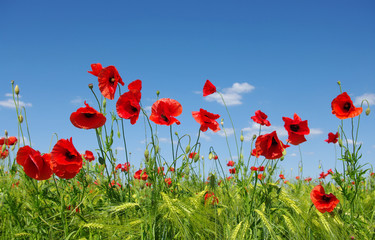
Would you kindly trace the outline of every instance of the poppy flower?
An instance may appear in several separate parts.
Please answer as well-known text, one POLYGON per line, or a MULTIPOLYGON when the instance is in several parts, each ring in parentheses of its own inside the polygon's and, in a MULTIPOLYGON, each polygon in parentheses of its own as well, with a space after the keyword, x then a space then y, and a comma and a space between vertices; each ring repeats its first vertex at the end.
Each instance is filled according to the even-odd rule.
POLYGON ((267 159, 276 159, 280 158, 284 155, 284 151, 286 147, 290 147, 288 145, 284 145, 278 138, 276 131, 273 131, 272 133, 261 135, 257 138, 255 145, 255 156, 258 157, 261 155, 265 157, 267 159))
POLYGON ((121 85, 125 85, 117 70, 114 66, 109 66, 105 68, 102 68, 102 66, 99 62, 98 64, 91 64, 92 71, 87 71, 97 77, 98 77, 99 87, 99 89, 104 97, 108 99, 113 100, 114 99, 114 95, 116 91, 117 85, 119 82, 121 85))
POLYGON ((331 193, 330 194, 326 194, 324 188, 320 185, 316 185, 313 189, 310 194, 310 197, 313 203, 319 212, 320 211, 321 213, 328 212, 332 212, 333 210, 339 202, 339 201, 336 197, 336 196, 331 193))
POLYGON ((308 127, 308 123, 307 120, 303 121, 302 121, 300 117, 295 113, 294 115, 294 119, 289 118, 285 117, 282 118, 285 123, 284 126, 288 133, 288 142, 294 145, 297 145, 301 143, 306 141, 306 139, 303 135, 307 135, 311 132, 310 131, 308 127))
POLYGON ((98 128, 104 125, 106 121, 106 117, 101 113, 100 113, 93 108, 88 105, 85 100, 84 105, 85 103, 86 107, 79 108, 77 111, 72 113, 70 117, 70 120, 73 125, 78 128, 85 129, 93 129, 98 128))
POLYGON ((257 176, 259 180, 263 180, 265 178, 263 174, 258 174, 258 176, 257 176))
POLYGON ((319 179, 324 179, 330 174, 328 173, 324 173, 324 171, 320 173, 320 175, 319 179))
POLYGON ((230 169, 229 170, 230 175, 231 174, 235 174, 236 173, 236 169, 234 168, 230 169))
POLYGON ((233 167, 235 163, 234 161, 230 160, 229 162, 228 160, 227 166, 233 167))
POLYGON ((139 169, 141 170, 136 171, 134 175, 135 180, 136 179, 140 179, 139 180, 141 179, 145 181, 147 180, 148 176, 146 172, 146 171, 139 169))
POLYGON ((339 95, 332 101, 331 106, 332 110, 332 114, 335 114, 337 118, 342 119, 353 118, 361 114, 363 110, 362 107, 358 107, 358 108, 354 106, 352 101, 348 94, 344 91, 343 93, 339 95))
POLYGON ((257 171, 259 169, 257 167, 253 166, 249 169, 251 169, 251 171, 257 171))
POLYGON ((216 92, 216 87, 208 80, 206 80, 206 81, 203 88, 203 97, 205 97, 212 94, 216 92))
POLYGON ((334 144, 338 142, 339 133, 338 132, 335 134, 331 132, 328 134, 328 139, 324 140, 328 143, 334 143, 334 144))
POLYGON ((181 123, 175 117, 179 116, 182 112, 182 108, 181 104, 177 101, 173 99, 166 98, 162 98, 155 102, 152 106, 152 111, 150 116, 150 120, 159 125, 165 125, 169 126, 175 123, 178 125, 181 123))
POLYGON ((305 178, 304 181, 309 182, 313 179, 310 177, 307 178, 305 178))
POLYGON ((167 178, 166 177, 165 182, 168 186, 169 187, 172 183, 172 182, 171 178, 167 178))
POLYGON ((51 166, 53 171, 58 177, 66 179, 70 179, 76 176, 82 167, 82 158, 81 156, 74 146, 72 142, 72 138, 68 139, 60 139, 55 145, 52 150, 51 166))
POLYGON ((157 173, 159 174, 162 173, 164 174, 164 167, 158 167, 157 173))
POLYGON ((175 172, 175 170, 172 166, 171 168, 170 166, 169 171, 174 172, 175 172))
POLYGON ((217 119, 221 116, 217 114, 213 114, 203 109, 200 109, 200 111, 193 111, 192 114, 193 118, 200 124, 201 124, 200 130, 203 132, 207 131, 208 127, 209 128, 214 132, 216 132, 220 130, 219 123, 215 120, 217 119))
POLYGON ((140 89, 141 91, 142 85, 141 80, 136 80, 131 83, 128 86, 129 91, 124 93, 119 98, 116 104, 116 110, 118 115, 122 118, 126 119, 130 119, 131 124, 134 125, 138 119, 139 117, 141 107, 140 106, 141 94, 140 89))
POLYGON ((216 156, 215 154, 213 157, 214 160, 217 160, 218 158, 217 154, 216 156))
POLYGON ((255 112, 255 116, 252 116, 251 119, 255 122, 260 124, 261 125, 269 126, 271 125, 269 121, 267 119, 268 116, 266 114, 259 110, 258 110, 255 112))
POLYGON ((195 152, 191 152, 189 155, 189 158, 192 159, 194 158, 196 154, 199 154, 195 152))
POLYGON ((88 150, 86 150, 84 156, 85 160, 89 161, 90 162, 94 160, 95 160, 95 158, 92 152, 88 150))
POLYGON ((280 179, 285 179, 284 175, 282 174, 279 175, 280 179))
POLYGON ((327 172, 327 174, 329 174, 333 175, 334 174, 332 170, 333 169, 329 169, 327 172))
POLYGON ((0 138, 0 146, 4 145, 5 143, 8 147, 13 145, 17 143, 17 141, 18 141, 16 137, 12 136, 8 138, 0 138))
POLYGON ((214 205, 215 203, 218 204, 219 202, 218 198, 216 197, 214 193, 210 193, 208 191, 205 195, 204 199, 205 201, 205 205, 211 198, 212 200, 211 204, 214 205))
POLYGON ((260 171, 264 171, 265 169, 265 167, 263 166, 259 166, 258 170, 260 171))
POLYGON ((229 181, 234 178, 231 176, 230 176, 225 179, 229 181))
POLYGON ((22 166, 25 173, 25 174, 31 178, 38 180, 45 180, 49 179, 52 175, 53 173, 50 164, 51 158, 51 154, 47 153, 42 156, 39 151, 37 151, 33 149, 29 146, 25 146, 23 147, 22 147, 18 150, 16 159, 18 164, 22 166))
POLYGON ((296 180, 300 180, 300 176, 296 176, 296 178, 295 176, 296 180))
POLYGON ((6 148, 3 152, 2 149, 3 148, 0 148, 0 157, 1 159, 5 159, 9 154, 9 152, 6 148))

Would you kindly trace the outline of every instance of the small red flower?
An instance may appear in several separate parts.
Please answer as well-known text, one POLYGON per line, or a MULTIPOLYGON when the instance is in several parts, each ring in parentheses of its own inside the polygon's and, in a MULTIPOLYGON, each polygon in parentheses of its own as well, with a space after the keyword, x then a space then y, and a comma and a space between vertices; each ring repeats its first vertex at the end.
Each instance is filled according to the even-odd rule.
POLYGON ((279 175, 280 179, 285 179, 284 175, 282 174, 279 175))
POLYGON ((175 172, 175 170, 172 166, 171 168, 170 166, 169 171, 174 172, 175 172))
POLYGON ((335 114, 337 118, 342 119, 353 118, 361 114, 363 110, 362 107, 358 107, 358 108, 354 106, 352 101, 348 94, 344 91, 343 93, 339 95, 332 101, 331 106, 332 110, 332 114, 335 114))
POLYGON ((191 152, 189 155, 189 158, 192 159, 194 158, 196 154, 199 154, 195 152, 191 152))
POLYGON ((292 119, 285 117, 282 118, 285 123, 285 125, 284 126, 288 133, 288 142, 294 145, 298 145, 299 144, 306 141, 304 135, 308 135, 310 132, 309 127, 308 129, 308 124, 307 120, 303 121, 301 119, 297 114, 294 114, 294 119, 292 119))
POLYGON ((324 188, 320 185, 316 185, 313 189, 310 194, 310 197, 313 203, 319 212, 320 211, 321 213, 328 212, 332 212, 333 210, 339 202, 339 201, 336 197, 336 196, 331 193, 330 194, 326 194, 324 188))
POLYGON ((266 114, 259 110, 258 110, 255 112, 255 116, 252 116, 251 119, 255 122, 260 124, 261 125, 269 126, 271 125, 269 121, 267 119, 268 116, 266 114))
POLYGON ((263 166, 259 166, 258 170, 260 171, 264 171, 265 169, 265 167, 263 166))
POLYGON ((207 79, 203 88, 203 97, 210 95, 216 92, 216 87, 208 80, 207 79))
POLYGON ((333 173, 332 169, 329 169, 327 172, 327 174, 329 174, 333 175, 333 173))
POLYGON ((235 163, 234 161, 230 160, 229 162, 228 160, 227 166, 233 167, 235 163))
POLYGON ((257 167, 253 166, 251 167, 251 171, 257 171, 259 169, 257 167))
POLYGON ((281 158, 286 147, 290 147, 287 145, 285 145, 278 139, 276 131, 271 132, 273 133, 261 135, 257 138, 255 145, 255 154, 257 158, 261 155, 265 157, 267 159, 276 159, 281 158))
POLYGON ((258 176, 257 176, 259 180, 263 180, 264 179, 264 175, 262 174, 258 174, 258 176))
POLYGON ((309 182, 313 179, 310 177, 307 178, 305 178, 304 181, 309 182))
POLYGON ((217 119, 221 116, 217 114, 213 114, 203 109, 200 109, 200 111, 193 111, 192 114, 193 118, 200 124, 201 124, 200 130, 203 132, 207 131, 208 127, 209 128, 214 132, 216 132, 220 130, 219 123, 215 120, 217 119))
POLYGON ((226 178, 228 181, 234 178, 231 176, 230 176, 226 178))
POLYGON ((300 180, 300 176, 296 176, 296 178, 295 176, 296 180, 300 180))
POLYGON ((4 138, 0 138, 0 147, 2 147, 2 145, 6 144, 8 147, 13 145, 17 143, 17 141, 18 141, 16 137, 12 136, 8 138, 2 137, 4 138))
POLYGON ((157 173, 159 174, 162 173, 164 174, 164 167, 158 167, 157 173))
POLYGON ((166 177, 165 182, 168 186, 169 187, 172 183, 172 182, 171 178, 167 178, 166 177))
POLYGON ((70 120, 73 125, 78 128, 85 129, 93 129, 98 128, 104 125, 106 121, 106 117, 102 114, 97 111, 93 108, 88 105, 85 100, 84 105, 85 103, 86 107, 79 108, 77 111, 72 113, 70 117, 70 120))
POLYGON ((72 142, 72 138, 68 139, 60 139, 55 145, 52 150, 51 166, 52 170, 57 176, 61 178, 70 179, 76 176, 82 167, 82 158, 81 156, 74 146, 72 142))
POLYGON ((85 160, 89 161, 90 162, 94 160, 95 160, 95 158, 92 152, 88 150, 86 150, 84 156, 85 160))
POLYGON ((135 172, 134 177, 135 179, 139 179, 139 180, 141 179, 145 181, 147 180, 148 176, 145 170, 139 170, 135 172))
POLYGON ((109 66, 105 68, 102 68, 102 66, 99 62, 98 64, 91 64, 92 71, 87 71, 90 73, 94 75, 94 76, 98 76, 99 88, 99 89, 104 97, 108 99, 113 100, 114 99, 114 95, 116 91, 117 85, 119 82, 121 85, 125 85, 117 70, 114 66, 109 66))
POLYGON ((118 100, 116 104, 116 110, 119 117, 126 119, 130 119, 131 124, 134 125, 137 121, 139 117, 141 106, 140 108, 141 92, 142 84, 141 80, 136 80, 131 83, 128 86, 129 91, 121 95, 118 100))
POLYGON ((236 169, 234 168, 230 169, 229 170, 230 175, 231 174, 235 174, 236 173, 236 169))
POLYGON ((211 198, 212 200, 211 204, 214 205, 214 204, 218 204, 219 202, 218 198, 216 197, 214 193, 210 193, 208 191, 205 195, 204 200, 205 198, 205 205, 211 198))
POLYGON ((152 183, 146 182, 145 186, 146 185, 148 187, 149 187, 153 184, 152 183))
POLYGON ((289 183, 289 181, 287 180, 285 180, 284 183, 285 184, 289 183))
POLYGON ((172 99, 166 98, 162 98, 154 103, 152 106, 150 120, 159 125, 165 125, 169 126, 175 123, 178 125, 181 123, 175 117, 179 116, 182 112, 182 108, 181 104, 177 101, 172 99))
POLYGON ((214 160, 217 160, 218 158, 217 154, 216 156, 215 154, 213 157, 214 160))
POLYGON ((331 132, 328 134, 328 139, 324 140, 328 143, 334 143, 334 144, 338 142, 339 133, 338 132, 335 134, 331 132))
POLYGON ((6 148, 3 152, 2 149, 2 148, 0 145, 0 157, 1 159, 5 159, 9 154, 9 152, 6 148))
POLYGON ((124 171, 128 172, 130 167, 130 163, 125 163, 123 164, 118 164, 115 168, 115 170, 121 169, 122 172, 126 172, 124 171))
POLYGON ((374 171, 373 173, 372 171, 370 174, 371 177, 374 177, 375 175, 374 171))
POLYGON ((16 159, 18 164, 19 164, 24 167, 23 168, 26 175, 34 179, 39 180, 45 180, 49 179, 52 175, 53 173, 50 164, 51 158, 51 154, 45 154, 42 156, 39 151, 37 151, 28 146, 23 146, 25 147, 22 147, 18 150, 16 159))
POLYGON ((330 174, 328 173, 324 173, 324 171, 320 173, 320 175, 319 179, 324 179, 330 174))

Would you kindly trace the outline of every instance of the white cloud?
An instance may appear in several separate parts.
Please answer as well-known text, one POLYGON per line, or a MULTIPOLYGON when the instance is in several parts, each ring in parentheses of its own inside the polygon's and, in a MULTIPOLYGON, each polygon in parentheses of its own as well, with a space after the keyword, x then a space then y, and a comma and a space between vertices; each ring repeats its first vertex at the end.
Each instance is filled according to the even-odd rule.
POLYGON ((211 137, 206 133, 208 132, 201 132, 200 134, 200 138, 205 139, 203 140, 210 141, 211 139, 211 137))
MULTIPOLYGON (((355 98, 354 104, 357 108, 358 107, 361 105, 362 101, 362 100, 366 99, 369 103, 371 105, 375 105, 375 94, 373 93, 366 93, 362 95, 355 98)), ((367 107, 367 103, 365 101, 363 106, 366 108, 367 107)))
MULTIPOLYGON (((250 83, 243 82, 245 83, 235 83, 229 88, 224 88, 222 91, 222 95, 227 106, 239 105, 242 104, 242 94, 247 93, 252 91, 255 87, 249 84, 250 83)), ((218 102, 222 105, 224 105, 220 95, 217 92, 206 97, 205 98, 206 100, 211 102, 214 101, 218 102)))
POLYGON ((70 103, 72 103, 74 105, 83 105, 84 101, 83 100, 80 96, 77 96, 77 97, 70 101, 70 103))
POLYGON ((288 156, 295 157, 298 155, 296 153, 292 153, 288 156))
POLYGON ((310 128, 310 134, 308 135, 318 135, 323 134, 323 131, 320 129, 314 128, 310 128))
MULTIPOLYGON (((15 105, 13 99, 9 99, 1 101, 0 100, 0 105, 1 107, 10 108, 15 108, 15 105)), ((22 101, 19 101, 20 108, 21 107, 32 107, 32 104, 30 103, 26 103, 22 101)))

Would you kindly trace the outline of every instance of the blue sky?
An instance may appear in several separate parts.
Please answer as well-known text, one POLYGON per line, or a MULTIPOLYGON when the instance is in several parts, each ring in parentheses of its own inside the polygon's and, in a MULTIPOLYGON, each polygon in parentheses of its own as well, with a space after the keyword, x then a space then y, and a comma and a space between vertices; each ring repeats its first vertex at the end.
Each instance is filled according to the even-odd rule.
MULTIPOLYGON (((16 113, 9 103, 11 88, 10 81, 14 80, 21 88, 21 101, 26 105, 33 147, 47 153, 52 134, 57 133, 60 138, 71 138, 79 151, 90 150, 97 148, 94 132, 75 128, 69 121, 69 115, 83 105, 84 100, 96 108, 94 98, 86 85, 93 83, 98 94, 97 79, 88 72, 91 63, 116 66, 126 85, 137 78, 143 80, 142 105, 148 109, 156 99, 155 91, 160 90, 160 96, 176 99, 183 105, 183 113, 178 118, 181 122, 181 126, 173 126, 173 131, 190 134, 194 142, 199 126, 191 116, 191 112, 202 108, 221 115, 224 120, 232 150, 234 152, 234 139, 230 129, 230 122, 224 107, 213 98, 202 98, 202 88, 207 78, 225 95, 238 137, 243 129, 246 140, 259 131, 250 118, 258 108, 267 114, 272 125, 269 129, 263 128, 266 133, 277 129, 280 139, 286 140, 282 117, 292 117, 295 112, 304 120, 308 120, 311 133, 301 147, 304 165, 304 176, 317 177, 321 171, 318 167, 320 161, 325 170, 335 167, 335 154, 334 145, 324 142, 329 132, 335 132, 340 122, 331 112, 330 102, 339 94, 338 80, 342 82, 343 88, 356 101, 366 96, 374 109, 375 102, 375 3, 370 1, 287 1, 113 1, 105 3, 101 1, 3 1, 0 13, 0 64, 1 68, 0 109, 0 131, 7 129, 10 135, 17 135, 16 113)), ((134 127, 126 120, 126 135, 132 163, 138 166, 142 158, 144 149, 144 121, 142 117, 134 127)), ((369 116, 362 115, 359 139, 362 144, 363 162, 375 163, 375 142, 372 137, 375 132, 374 113, 369 116)), ((202 153, 206 155, 206 170, 210 168, 211 162, 207 159, 208 149, 212 145, 221 157, 223 164, 230 159, 223 132, 213 133, 209 131, 201 136, 202 153)), ((280 166, 287 176, 295 175, 300 158, 298 147, 293 146, 287 149, 287 156, 280 166)), ((170 151, 169 128, 162 126, 158 127, 162 153, 168 161, 170 151)), ((124 162, 123 144, 116 140, 114 146, 118 148, 119 162, 124 162)), ((250 150, 250 141, 245 141, 244 154, 246 159, 250 150)), ((109 109, 113 109, 116 101, 108 101, 109 109)), ((343 124, 350 126, 350 119, 343 124)))

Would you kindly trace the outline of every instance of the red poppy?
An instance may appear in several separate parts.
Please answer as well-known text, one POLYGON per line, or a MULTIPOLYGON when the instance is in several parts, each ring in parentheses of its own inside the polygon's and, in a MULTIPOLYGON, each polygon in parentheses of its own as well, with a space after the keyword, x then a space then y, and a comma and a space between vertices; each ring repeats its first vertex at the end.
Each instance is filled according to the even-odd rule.
POLYGON ((211 204, 214 205, 215 203, 218 204, 219 202, 218 198, 216 197, 214 193, 210 193, 208 191, 205 195, 204 200, 205 198, 205 205, 211 198, 212 200, 211 204))
POLYGON ((265 167, 263 166, 259 166, 258 170, 260 171, 264 171, 265 169, 265 167))
POLYGON ((141 179, 145 181, 147 180, 148 176, 145 170, 139 170, 135 172, 134 177, 135 179, 139 179, 139 180, 141 179))
POLYGON ((230 176, 226 178, 228 181, 234 178, 231 176, 230 176))
POLYGON ((321 213, 328 212, 332 212, 333 210, 339 202, 339 201, 336 197, 336 196, 331 193, 330 194, 326 194, 324 188, 320 185, 316 185, 313 189, 310 194, 310 197, 313 203, 319 212, 320 211, 321 213))
POLYGON ((152 184, 153 183, 146 182, 146 186, 150 187, 152 184))
POLYGON ((335 134, 331 132, 328 134, 328 139, 324 140, 328 143, 334 143, 334 144, 338 142, 339 133, 338 132, 335 134))
POLYGON ((265 157, 267 159, 276 159, 280 158, 284 155, 284 151, 286 147, 290 147, 288 145, 284 145, 278 138, 276 131, 271 132, 273 133, 261 135, 257 138, 255 145, 255 154, 257 158, 261 155, 265 157))
POLYGON ((294 145, 298 145, 299 144, 306 141, 304 135, 308 135, 310 132, 309 127, 308 129, 308 124, 307 120, 301 122, 301 118, 295 113, 294 115, 294 119, 289 118, 285 117, 282 118, 285 123, 284 126, 288 133, 288 142, 294 145))
POLYGON ((158 167, 157 173, 159 174, 162 173, 164 174, 164 167, 158 167))
POLYGON ((167 178, 166 177, 165 182, 168 186, 169 187, 172 183, 172 182, 171 178, 167 178))
POLYGON ((93 108, 88 105, 85 100, 84 105, 85 103, 86 107, 79 108, 77 111, 72 113, 70 117, 70 120, 73 125, 78 128, 85 129, 93 129, 98 128, 104 125, 106 121, 106 117, 101 113, 100 113, 93 108))
POLYGON ((219 123, 215 120, 217 119, 221 116, 217 114, 213 114, 203 109, 200 109, 200 111, 193 111, 192 114, 193 118, 200 124, 201 124, 200 130, 203 132, 207 131, 208 127, 209 128, 214 132, 216 132, 220 130, 219 123))
POLYGON ((52 155, 51 162, 51 166, 53 171, 57 176, 61 178, 70 179, 76 176, 82 167, 82 158, 81 156, 74 146, 72 142, 72 138, 68 139, 60 139, 55 145, 51 153, 52 155))
POLYGON ((372 171, 370 174, 371 177, 374 177, 375 175, 374 171, 373 173, 372 171))
POLYGON ((135 124, 139 117, 141 106, 140 108, 141 92, 142 84, 141 80, 136 80, 131 83, 128 86, 129 91, 124 93, 119 98, 116 104, 116 110, 118 115, 122 118, 126 119, 130 119, 131 125, 135 124))
POLYGON ((181 123, 175 117, 179 116, 182 112, 182 108, 181 104, 177 101, 173 99, 166 98, 162 98, 154 103, 152 106, 152 112, 150 118, 150 120, 157 124, 161 125, 165 125, 169 126, 175 123, 178 125, 181 123))
POLYGON ((329 169, 327 172, 327 174, 329 174, 333 175, 333 173, 332 169, 329 169))
POLYGON ((230 175, 231 174, 235 174, 236 173, 236 169, 234 168, 230 169, 229 170, 230 175))
POLYGON ((114 95, 116 91, 117 85, 119 82, 121 85, 125 85, 117 70, 114 66, 109 66, 105 68, 102 68, 102 66, 99 62, 98 64, 91 64, 92 71, 87 71, 90 73, 94 75, 94 76, 98 76, 99 85, 99 89, 104 97, 108 99, 113 100, 114 99, 114 95))
POLYGON ((217 154, 216 156, 215 154, 213 157, 214 160, 217 160, 218 158, 217 154))
POLYGON ((259 180, 263 180, 265 178, 263 174, 258 174, 258 176, 257 176, 259 180))
POLYGON ((194 158, 196 154, 199 154, 195 152, 191 152, 189 155, 189 158, 192 159, 194 158))
POLYGON ((228 160, 227 166, 233 167, 235 163, 234 161, 230 160, 229 162, 228 160))
POLYGON ((251 171, 257 171, 259 169, 257 167, 253 166, 251 167, 251 171))
POLYGON ((115 170, 121 169, 122 172, 126 171, 127 172, 128 172, 130 167, 130 163, 125 163, 123 164, 118 164, 115 168, 115 170))
POLYGON ((175 172, 175 170, 172 166, 171 168, 170 166, 169 171, 174 172, 175 172))
POLYGON ((210 95, 216 92, 216 87, 208 80, 207 79, 203 88, 203 97, 210 95))
POLYGON ((92 152, 88 150, 86 150, 84 156, 85 160, 89 161, 90 162, 94 160, 95 160, 95 158, 92 152))
POLYGON ((269 121, 267 119, 268 116, 266 114, 259 110, 258 110, 255 112, 255 116, 252 116, 251 119, 255 122, 260 124, 261 125, 269 126, 271 125, 269 121))
POLYGON ((286 184, 290 181, 286 180, 285 179, 284 184, 286 184))
POLYGON ((310 177, 307 178, 305 178, 304 181, 309 182, 313 179, 310 177))
POLYGON ((324 171, 320 173, 320 175, 319 179, 324 179, 330 174, 328 173, 324 173, 324 171))
POLYGON ((300 176, 296 176, 296 178, 295 176, 296 180, 300 180, 300 176))
POLYGON ((45 180, 49 179, 52 175, 53 173, 50 164, 51 158, 51 154, 47 153, 42 156, 39 151, 37 151, 33 149, 29 146, 25 146, 23 147, 22 147, 18 150, 16 159, 18 164, 22 165, 24 171, 26 175, 34 179, 39 180, 45 180))
POLYGON ((6 148, 3 152, 1 146, 0 148, 0 157, 1 159, 5 159, 9 154, 9 152, 6 148))
POLYGON ((352 118, 357 116, 361 114, 363 110, 362 107, 358 107, 358 108, 354 106, 352 101, 348 94, 344 91, 343 93, 339 95, 332 101, 331 106, 332 110, 332 114, 335 114, 337 118, 342 119, 352 118))
POLYGON ((16 137, 12 136, 8 138, 0 138, 0 147, 5 144, 8 146, 8 147, 13 145, 17 143, 17 141, 18 141, 16 137))

